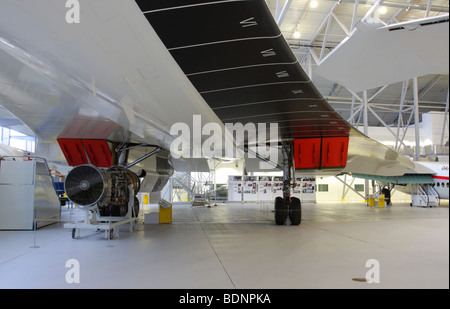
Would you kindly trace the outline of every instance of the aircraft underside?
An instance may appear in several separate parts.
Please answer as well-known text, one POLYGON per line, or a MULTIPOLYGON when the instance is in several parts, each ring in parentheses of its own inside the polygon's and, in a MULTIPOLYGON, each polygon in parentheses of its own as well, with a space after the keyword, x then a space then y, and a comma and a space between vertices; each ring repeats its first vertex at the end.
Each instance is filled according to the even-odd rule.
POLYGON ((277 143, 283 155, 277 166, 283 173, 283 197, 274 200, 276 224, 286 224, 287 218, 294 225, 301 224, 301 201, 289 195, 294 173, 307 175, 318 174, 336 175, 342 171, 386 175, 402 175, 412 163, 394 151, 361 134, 336 112, 316 88, 297 60, 263 0, 241 1, 228 0, 220 1, 136 1, 108 1, 108 10, 104 11, 103 1, 86 1, 81 7, 83 23, 72 25, 65 21, 54 1, 32 1, 25 4, 18 1, 6 1, 7 11, 16 12, 0 38, 0 62, 9 64, 0 72, 3 106, 23 121, 36 135, 40 143, 58 143, 69 165, 75 167, 66 179, 71 179, 68 195, 80 205, 88 207, 97 205, 102 215, 123 215, 135 207, 135 196, 139 190, 146 192, 161 191, 174 169, 169 163, 169 151, 175 136, 169 131, 172 125, 181 123, 193 131, 198 124, 194 122, 195 116, 201 116, 205 123, 224 128, 228 124, 277 124, 279 131, 277 143), (179 35, 179 29, 194 35, 179 35), (24 24, 28 31, 17 31, 24 24))

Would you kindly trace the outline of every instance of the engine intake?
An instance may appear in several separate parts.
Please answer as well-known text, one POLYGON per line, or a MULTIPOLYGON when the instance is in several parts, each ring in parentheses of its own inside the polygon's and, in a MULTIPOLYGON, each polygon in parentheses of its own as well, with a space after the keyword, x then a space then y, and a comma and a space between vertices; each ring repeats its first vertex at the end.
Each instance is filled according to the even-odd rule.
POLYGON ((130 192, 129 185, 132 185, 134 193, 134 207, 136 217, 139 210, 139 202, 136 196, 140 188, 140 182, 138 176, 133 172, 122 167, 116 166, 106 169, 99 168, 92 165, 80 165, 71 170, 67 176, 65 182, 65 191, 70 201, 82 207, 88 207, 97 204, 102 216, 123 216, 127 215, 130 196, 130 192))

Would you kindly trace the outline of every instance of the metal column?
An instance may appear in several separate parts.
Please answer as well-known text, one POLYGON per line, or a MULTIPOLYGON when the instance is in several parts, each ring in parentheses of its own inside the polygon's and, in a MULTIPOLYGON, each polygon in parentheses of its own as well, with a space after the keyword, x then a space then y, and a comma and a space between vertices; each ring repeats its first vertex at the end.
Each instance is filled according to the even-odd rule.
POLYGON ((448 91, 446 105, 444 114, 443 127, 441 137, 441 143, 440 141, 441 146, 444 146, 444 142, 445 132, 447 132, 449 131, 446 131, 447 125, 447 120, 449 108, 449 89, 448 91))
POLYGON ((414 105, 414 109, 415 129, 415 154, 414 158, 417 162, 420 158, 420 126, 419 128, 420 123, 419 110, 418 82, 417 78, 416 76, 413 80, 413 85, 414 105))
MULTIPOLYGON (((364 90, 363 95, 363 125, 364 133, 367 137, 368 135, 368 101, 367 90, 364 90)), ((365 198, 367 199, 369 195, 369 180, 367 179, 366 178, 364 187, 365 193, 365 198)))

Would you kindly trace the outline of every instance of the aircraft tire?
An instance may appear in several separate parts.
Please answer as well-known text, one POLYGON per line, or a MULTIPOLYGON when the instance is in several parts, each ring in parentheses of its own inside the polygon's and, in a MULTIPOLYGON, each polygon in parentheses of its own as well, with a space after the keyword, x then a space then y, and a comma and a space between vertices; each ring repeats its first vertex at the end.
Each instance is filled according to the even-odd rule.
POLYGON ((291 225, 300 225, 301 221, 301 204, 300 199, 293 197, 292 196, 291 200, 289 212, 289 218, 291 222, 291 225))
POLYGON ((287 217, 287 208, 285 204, 284 199, 280 197, 276 197, 275 202, 274 208, 275 212, 275 221, 276 225, 285 225, 285 224, 287 217))

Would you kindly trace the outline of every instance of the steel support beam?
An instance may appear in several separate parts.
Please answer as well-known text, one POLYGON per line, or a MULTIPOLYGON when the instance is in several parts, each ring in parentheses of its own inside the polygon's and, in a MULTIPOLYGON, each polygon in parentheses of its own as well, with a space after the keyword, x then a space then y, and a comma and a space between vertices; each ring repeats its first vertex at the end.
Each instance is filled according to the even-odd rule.
POLYGON ((341 27, 348 37, 350 34, 350 32, 343 22, 333 13, 335 12, 332 12, 331 15, 341 27))
POLYGON ((368 103, 367 90, 364 90, 363 93, 363 132, 367 137, 368 133, 368 103))
POLYGON ((369 10, 368 10, 366 14, 361 20, 363 22, 370 18, 372 16, 383 1, 384 0, 377 0, 374 4, 373 1, 366 2, 366 4, 373 4, 369 10))
POLYGON ((283 22, 287 12, 289 9, 292 2, 292 0, 286 0, 282 10, 277 17, 277 19, 276 21, 278 26, 281 27, 281 25, 283 22))
POLYGON ((330 26, 331 22, 332 12, 328 15, 327 25, 325 31, 324 37, 323 39, 322 46, 320 54, 320 61, 322 61, 324 57, 325 48, 328 36, 330 26))
POLYGON ((449 91, 448 89, 446 105, 444 115, 443 127, 441 137, 441 146, 444 146, 444 143, 445 133, 448 132, 447 127, 447 122, 449 110, 449 91))
MULTIPOLYGON (((318 27, 316 32, 313 37, 308 43, 307 45, 309 46, 313 45, 314 40, 315 41, 322 31, 323 27, 324 27, 326 22, 329 20, 330 16, 330 14, 334 12, 338 6, 339 4, 339 2, 335 2, 330 11, 327 15, 323 20, 319 27, 318 27)), ((313 57, 317 65, 320 62, 319 59, 312 49, 313 48, 309 48, 310 53, 313 57)))
POLYGON ((413 84, 414 106, 414 110, 415 132, 415 155, 414 159, 418 161, 420 158, 420 129, 419 125, 420 125, 419 104, 419 97, 418 80, 416 76, 413 80, 413 84))
MULTIPOLYGON (((348 188, 355 192, 357 194, 362 198, 365 200, 367 199, 365 198, 369 195, 368 191, 369 187, 368 189, 369 180, 366 179, 365 182, 366 183, 365 185, 366 197, 363 196, 357 191, 349 185, 344 181, 337 176, 334 177, 339 180, 341 182, 348 188), (366 185, 367 183, 367 187, 366 185)), ((352 185, 354 180, 354 178, 352 181, 352 185)), ((347 191, 346 195, 348 193, 348 189, 347 191)))
POLYGON ((356 20, 359 3, 359 0, 355 0, 353 13, 352 18, 352 20, 351 24, 350 33, 352 33, 354 29, 356 24, 356 20))
POLYGON ((425 18, 429 17, 430 10, 431 8, 431 4, 432 0, 428 0, 427 6, 426 9, 425 18))
MULTIPOLYGON (((368 135, 368 103, 367 90, 364 90, 363 93, 363 125, 364 133, 367 137, 368 135)), ((365 199, 367 199, 369 195, 369 180, 367 179, 365 179, 365 184, 364 188, 365 192, 365 199)))
MULTIPOLYGON (((406 9, 411 10, 409 9, 418 10, 427 10, 428 6, 429 5, 422 5, 405 3, 401 3, 393 1, 384 1, 382 6, 388 7, 404 9, 406 9)), ((438 6, 430 6, 429 9, 430 12, 441 12, 445 13, 445 12, 449 13, 449 9, 448 7, 438 6)), ((374 2, 374 0, 360 0, 358 4, 365 5, 372 5, 374 2)), ((355 3, 355 0, 341 0, 339 2, 355 3)), ((328 0, 331 1, 336 1, 334 0, 328 0)))
POLYGON ((407 89, 408 91, 409 80, 407 81, 403 81, 402 87, 402 91, 401 95, 400 102, 399 112, 397 120, 398 120, 397 130, 396 139, 395 150, 398 150, 400 146, 399 143, 400 139, 399 138, 400 133, 400 129, 403 124, 403 107, 406 97, 407 89))
POLYGON ((310 52, 307 57, 307 64, 308 64, 307 66, 308 70, 307 72, 310 80, 312 81, 313 74, 312 73, 312 55, 310 52))

